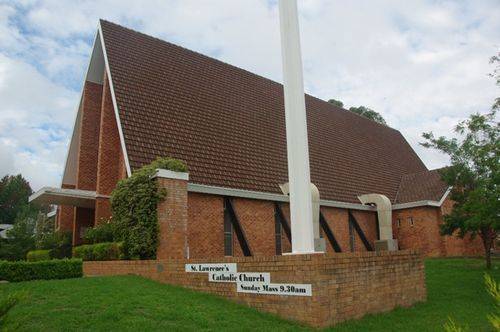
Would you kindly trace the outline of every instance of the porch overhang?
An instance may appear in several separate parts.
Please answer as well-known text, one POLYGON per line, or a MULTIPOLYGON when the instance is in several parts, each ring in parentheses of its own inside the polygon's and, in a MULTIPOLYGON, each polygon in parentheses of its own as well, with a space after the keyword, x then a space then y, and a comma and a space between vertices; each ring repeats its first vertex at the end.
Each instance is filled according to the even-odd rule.
POLYGON ((48 204, 63 205, 95 209, 95 201, 97 196, 95 191, 82 190, 76 189, 68 189, 49 187, 43 187, 43 188, 34 193, 29 197, 29 201, 32 202, 42 204, 48 204))

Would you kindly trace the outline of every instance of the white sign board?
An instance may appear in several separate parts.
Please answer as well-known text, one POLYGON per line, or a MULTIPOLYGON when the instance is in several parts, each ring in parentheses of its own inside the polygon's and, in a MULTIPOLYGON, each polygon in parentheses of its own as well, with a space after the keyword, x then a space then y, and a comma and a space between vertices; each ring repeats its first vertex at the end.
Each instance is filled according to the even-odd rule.
POLYGON ((209 281, 216 282, 242 282, 263 283, 270 283, 270 273, 252 272, 227 273, 224 272, 209 272, 209 281))
POLYGON ((205 264, 185 264, 185 272, 207 273, 214 272, 232 272, 236 273, 237 269, 237 264, 235 263, 209 263, 205 264))
POLYGON ((241 282, 237 282, 237 292, 262 294, 277 295, 300 296, 312 296, 312 288, 310 284, 291 284, 269 283, 265 283, 241 282))

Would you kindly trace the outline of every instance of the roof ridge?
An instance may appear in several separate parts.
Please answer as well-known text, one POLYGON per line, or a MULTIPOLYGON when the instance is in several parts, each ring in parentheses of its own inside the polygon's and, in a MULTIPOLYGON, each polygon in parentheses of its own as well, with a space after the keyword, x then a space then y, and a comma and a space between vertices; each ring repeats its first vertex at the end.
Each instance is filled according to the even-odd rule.
MULTIPOLYGON (((256 76, 277 85, 281 88, 283 88, 283 84, 269 78, 221 60, 207 55, 202 53, 171 42, 136 30, 127 27, 104 19, 99 19, 100 23, 104 22, 105 24, 109 24, 152 39, 162 42, 189 52, 198 55, 215 62, 229 66, 237 70, 244 72, 253 76, 256 76)), ((320 98, 312 95, 308 93, 304 92, 305 96, 316 100, 327 105, 331 108, 338 111, 347 112, 350 114, 353 114, 363 120, 368 121, 384 128, 387 128, 395 131, 400 132, 399 130, 389 126, 370 119, 342 107, 335 106, 327 101, 320 98)))

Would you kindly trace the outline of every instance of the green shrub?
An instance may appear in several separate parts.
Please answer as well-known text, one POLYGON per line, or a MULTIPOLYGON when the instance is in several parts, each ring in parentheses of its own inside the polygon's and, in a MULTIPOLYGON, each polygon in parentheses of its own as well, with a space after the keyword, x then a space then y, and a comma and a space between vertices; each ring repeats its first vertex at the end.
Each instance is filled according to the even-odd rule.
POLYGON ((64 259, 62 260, 56 260, 33 262, 20 261, 16 262, 0 261, 0 280, 6 280, 12 282, 33 280, 42 279, 60 279, 81 277, 83 273, 82 270, 82 260, 76 259, 64 259))
POLYGON ((52 258, 51 255, 51 250, 32 250, 34 251, 29 251, 27 254, 27 260, 30 261, 40 261, 49 260, 52 258))
POLYGON ((79 258, 85 261, 96 261, 115 260, 124 259, 123 250, 123 243, 107 242, 109 243, 102 243, 87 245, 83 245, 73 248, 73 258, 79 258))
POLYGON ((93 245, 79 245, 81 246, 74 247, 72 251, 73 258, 77 258, 81 259, 85 261, 90 261, 94 260, 93 257, 93 245))
POLYGON ((114 239, 114 226, 111 219, 103 220, 98 226, 91 228, 87 229, 83 237, 84 242, 90 244, 100 243, 107 242, 112 242, 114 239))
POLYGON ((156 257, 156 251, 158 244, 158 233, 159 229, 157 217, 157 205, 166 196, 166 191, 159 189, 157 182, 152 179, 156 169, 166 169, 181 172, 187 172, 187 167, 183 162, 175 159, 167 158, 159 158, 149 165, 143 167, 135 172, 128 178, 119 181, 111 196, 111 204, 115 228, 114 239, 123 242, 123 248, 125 256, 132 259, 152 259, 156 257))
POLYGON ((55 232, 51 233, 46 233, 38 236, 37 245, 36 244, 37 249, 41 249, 50 250, 50 258, 53 259, 71 258, 72 240, 72 236, 71 232, 55 232))

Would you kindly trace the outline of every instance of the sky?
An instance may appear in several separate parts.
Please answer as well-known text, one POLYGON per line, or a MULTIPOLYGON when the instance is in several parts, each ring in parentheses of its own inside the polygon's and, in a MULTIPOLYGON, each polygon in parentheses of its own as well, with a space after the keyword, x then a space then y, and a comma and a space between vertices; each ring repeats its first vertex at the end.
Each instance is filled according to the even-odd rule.
MULTIPOLYGON (((126 0, 74 1, 52 0, 28 0, 10 1, 0 0, 0 175, 21 173, 35 190, 45 186, 59 186, 84 78, 99 17, 180 45, 282 83, 278 9, 276 0, 157 0, 134 1, 126 0)), ((326 100, 333 98, 343 101, 346 107, 364 105, 381 113, 391 127, 399 129, 427 166, 432 169, 444 166, 449 162, 446 156, 420 146, 422 132, 432 131, 437 135, 451 136, 454 125, 472 113, 488 111, 499 91, 489 74, 494 70, 488 59, 500 51, 500 0, 442 1, 407 0, 298 0, 305 87, 307 93, 326 100)))

